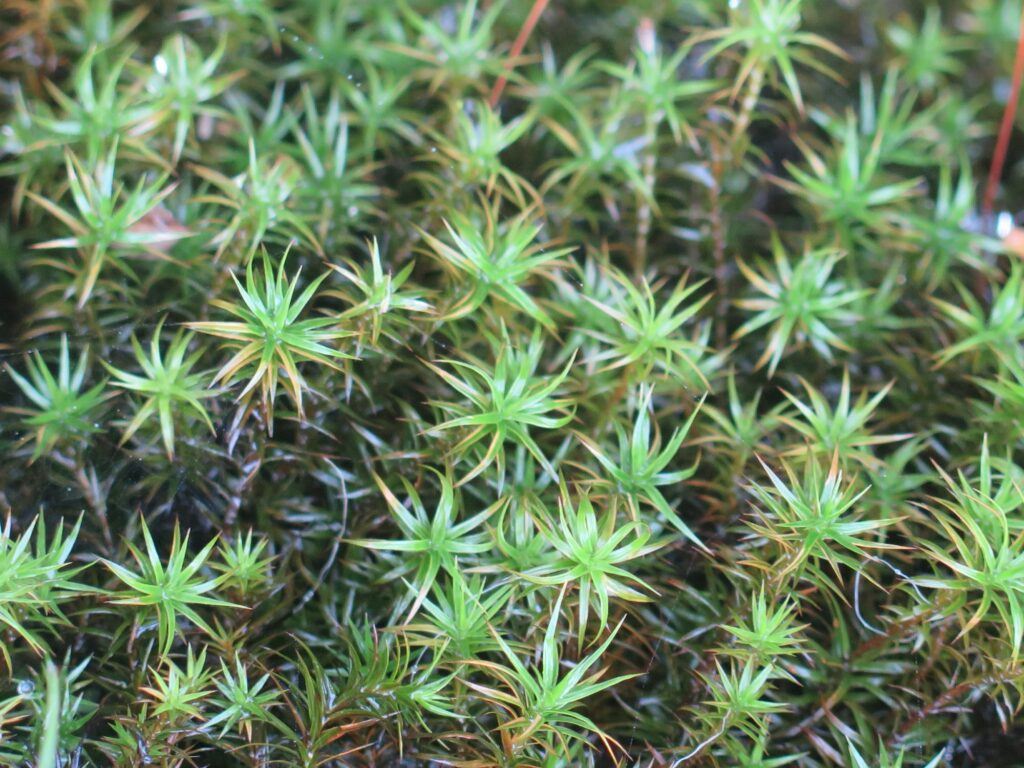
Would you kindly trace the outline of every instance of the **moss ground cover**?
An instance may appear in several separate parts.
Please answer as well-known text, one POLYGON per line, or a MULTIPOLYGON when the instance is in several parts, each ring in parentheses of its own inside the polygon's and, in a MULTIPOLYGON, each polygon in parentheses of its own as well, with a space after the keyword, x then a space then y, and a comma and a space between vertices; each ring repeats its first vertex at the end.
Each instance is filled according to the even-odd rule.
POLYGON ((1022 4, 1013 0, 732 0, 642 1, 422 0, 6 0, 0 3, 0 677, 0 764, 31 766, 156 766, 773 767, 1019 766, 1024 660, 1024 269, 1013 215, 1024 205, 1021 122, 999 123, 1011 99, 1022 4))

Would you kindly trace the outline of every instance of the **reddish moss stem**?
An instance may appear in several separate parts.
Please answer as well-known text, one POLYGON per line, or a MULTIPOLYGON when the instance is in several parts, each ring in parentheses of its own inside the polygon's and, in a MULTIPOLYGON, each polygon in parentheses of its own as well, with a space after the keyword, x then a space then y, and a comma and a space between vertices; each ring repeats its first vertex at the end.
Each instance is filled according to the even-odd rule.
MULTIPOLYGON (((510 70, 514 67, 514 63, 521 53, 532 32, 548 4, 549 0, 535 0, 513 44, 509 56, 504 65, 506 70, 510 70)), ((492 108, 496 106, 507 82, 507 77, 502 75, 496 82, 492 91, 489 103, 492 108)))
POLYGON ((995 149, 989 171, 983 202, 983 214, 986 219, 990 219, 993 212, 995 195, 1003 169, 1018 105, 1019 95, 1024 74, 1024 8, 1022 8, 1012 79, 1011 91, 1003 113, 995 149))

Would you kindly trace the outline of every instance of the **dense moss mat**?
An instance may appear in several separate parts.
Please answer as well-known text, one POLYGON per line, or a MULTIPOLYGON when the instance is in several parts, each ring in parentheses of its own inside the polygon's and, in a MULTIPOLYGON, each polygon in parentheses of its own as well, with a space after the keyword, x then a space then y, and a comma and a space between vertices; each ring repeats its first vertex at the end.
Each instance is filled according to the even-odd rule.
POLYGON ((1013 214, 1021 206, 1020 134, 1013 132, 991 215, 980 202, 1010 84, 1021 5, 1007 0, 752 0, 691 2, 255 0, 7 0, 0 11, 0 405, 0 508, 0 763, 31 766, 774 766, 1019 766, 1024 593, 1024 272, 1013 214))

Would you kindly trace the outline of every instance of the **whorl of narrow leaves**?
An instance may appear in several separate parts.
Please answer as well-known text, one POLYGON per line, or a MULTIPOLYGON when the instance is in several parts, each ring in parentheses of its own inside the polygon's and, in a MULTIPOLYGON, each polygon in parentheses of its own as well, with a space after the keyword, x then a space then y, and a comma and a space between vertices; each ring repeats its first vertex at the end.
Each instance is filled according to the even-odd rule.
POLYGON ((126 589, 114 594, 114 603, 144 607, 156 611, 159 636, 158 654, 165 656, 171 650, 179 614, 209 634, 213 633, 212 628, 194 607, 198 605, 238 608, 230 603, 210 596, 211 592, 223 581, 224 577, 204 578, 202 570, 216 543, 213 539, 192 558, 188 556, 188 533, 183 541, 176 526, 168 555, 160 556, 146 522, 142 519, 141 528, 145 546, 144 553, 129 542, 128 547, 136 566, 135 571, 110 561, 104 562, 126 589))
POLYGON ((36 438, 32 459, 36 459, 59 444, 84 437, 98 428, 92 420, 108 396, 104 391, 105 385, 102 381, 84 390, 88 359, 88 349, 82 349, 76 366, 72 369, 67 336, 62 336, 56 377, 52 372, 39 352, 26 357, 27 378, 8 365, 6 369, 16 385, 34 407, 11 409, 16 413, 24 414, 23 424, 30 429, 25 439, 36 438))
MULTIPOLYGON (((0 534, 0 624, 20 638, 35 651, 41 653, 47 649, 45 638, 38 631, 43 628, 51 630, 68 623, 59 606, 74 596, 75 591, 87 589, 72 579, 78 569, 68 567, 69 559, 81 527, 80 521, 66 536, 59 527, 48 541, 44 523, 38 518, 33 519, 26 530, 16 538, 12 537, 12 518, 8 517, 0 534)), ((10 652, 6 644, 1 648, 7 665, 11 665, 10 652)))
POLYGON ((94 174, 89 173, 75 156, 68 152, 66 159, 68 182, 78 216, 48 199, 30 192, 29 198, 66 226, 72 235, 35 244, 34 248, 53 249, 77 249, 84 260, 78 287, 78 307, 82 308, 89 299, 108 260, 130 276, 133 271, 119 258, 130 253, 161 256, 165 247, 184 236, 182 232, 149 228, 142 225, 147 216, 151 216, 165 198, 173 192, 174 186, 164 186, 166 173, 148 186, 142 178, 134 189, 125 194, 122 183, 116 173, 117 145, 115 141, 107 158, 97 163, 94 174))
POLYGON ((300 417, 303 413, 303 391, 307 385, 298 368, 299 361, 309 361, 339 370, 335 361, 348 356, 327 344, 345 337, 346 333, 337 329, 335 319, 328 317, 299 319, 329 273, 324 273, 314 280, 296 297, 299 273, 290 280, 285 273, 286 258, 282 258, 275 273, 265 255, 262 264, 262 281, 256 278, 251 260, 246 270, 244 287, 232 273, 232 279, 244 305, 217 299, 215 305, 236 317, 237 321, 209 321, 190 323, 191 327, 205 334, 229 340, 229 347, 236 351, 213 376, 213 382, 233 383, 238 378, 250 377, 238 396, 245 402, 259 386, 261 407, 267 415, 268 430, 272 430, 274 405, 280 374, 284 373, 290 394, 300 417))
POLYGON ((201 350, 188 354, 192 334, 177 333, 165 352, 160 349, 160 334, 163 324, 163 320, 156 325, 147 355, 136 338, 132 337, 132 347, 142 376, 107 365, 116 386, 142 395, 145 400, 125 430, 123 441, 131 438, 146 421, 156 415, 160 425, 160 433, 167 455, 173 459, 175 436, 174 419, 176 411, 190 410, 199 416, 213 433, 214 427, 202 401, 215 396, 216 392, 205 387, 206 375, 192 370, 201 355, 201 350))
POLYGON ((356 539, 352 543, 372 549, 404 553, 394 575, 401 574, 411 563, 416 565, 412 583, 417 592, 409 613, 413 616, 443 569, 451 573, 456 573, 459 557, 485 552, 489 545, 481 533, 473 533, 497 508, 491 507, 467 519, 459 521, 455 492, 449 479, 439 475, 441 486, 441 495, 434 513, 430 515, 413 486, 404 480, 412 508, 412 514, 385 485, 379 477, 375 479, 405 539, 356 539))
POLYGON ((994 768, 1017 766, 1024 705, 1024 283, 1020 146, 1011 93, 1021 9, 1018 0, 698 0, 632 3, 528 0, 161 0, 11 0, 0 5, 0 765, 51 768, 86 765, 525 768, 625 767, 994 768), (984 183, 1005 109, 1011 142, 990 217, 984 183))

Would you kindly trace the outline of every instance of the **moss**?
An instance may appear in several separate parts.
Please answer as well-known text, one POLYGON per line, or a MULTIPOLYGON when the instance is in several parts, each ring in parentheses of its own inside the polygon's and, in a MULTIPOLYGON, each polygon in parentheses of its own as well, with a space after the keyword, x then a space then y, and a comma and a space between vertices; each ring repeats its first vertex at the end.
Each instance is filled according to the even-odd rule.
POLYGON ((992 217, 980 205, 1014 57, 1019 2, 610 2, 277 0, 12 1, 0 10, 0 278, 4 376, 0 377, 0 506, 0 763, 24 765, 464 766, 1015 766, 1024 632, 1024 430, 1024 284, 1012 214, 1020 207, 1016 131, 992 217))

